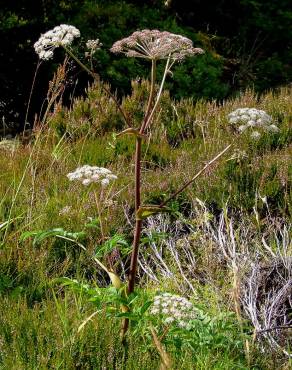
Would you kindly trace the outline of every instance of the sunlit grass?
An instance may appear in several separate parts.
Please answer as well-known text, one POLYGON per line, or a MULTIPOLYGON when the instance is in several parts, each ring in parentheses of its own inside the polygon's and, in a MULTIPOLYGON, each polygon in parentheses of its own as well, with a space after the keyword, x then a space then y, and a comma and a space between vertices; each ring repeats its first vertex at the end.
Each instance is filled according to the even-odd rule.
MULTIPOLYGON (((130 137, 114 138, 111 131, 119 131, 121 124, 112 105, 107 111, 105 99, 101 118, 98 113, 87 120, 79 100, 70 111, 62 111, 49 118, 49 126, 36 130, 31 142, 12 151, 0 147, 0 246, 0 367, 6 369, 100 369, 104 368, 151 369, 159 368, 159 355, 153 346, 147 349, 144 339, 130 338, 129 352, 125 354, 119 339, 120 321, 108 320, 100 312, 79 334, 77 328, 95 310, 83 297, 63 291, 58 285, 52 285, 53 279, 66 276, 92 282, 107 281, 90 258, 75 244, 54 238, 45 240, 39 245, 33 245, 31 237, 21 242, 20 237, 25 231, 44 230, 61 227, 69 231, 82 231, 90 219, 98 217, 92 193, 78 184, 69 182, 65 174, 84 164, 109 167, 118 177, 113 188, 113 202, 107 214, 108 235, 119 233, 131 244, 134 206, 133 201, 133 164, 134 141, 130 137), (66 127, 68 134, 60 133, 66 127), (97 125, 103 129, 96 131, 97 125)), ((256 205, 262 229, 266 227, 267 208, 260 199, 266 196, 271 216, 289 221, 291 214, 291 144, 292 98, 291 89, 284 88, 276 94, 269 93, 257 100, 251 91, 221 105, 215 103, 184 101, 174 102, 165 94, 156 115, 150 143, 146 142, 143 147, 142 168, 143 176, 142 187, 146 203, 158 204, 192 176, 219 151, 233 141, 234 149, 211 168, 191 187, 184 192, 171 206, 188 218, 191 209, 197 206, 196 198, 201 199, 215 215, 227 204, 235 215, 243 215, 257 231, 258 226, 253 209, 256 205), (266 136, 256 142, 246 137, 234 136, 226 117, 235 108, 248 106, 264 109, 277 121, 280 132, 272 136, 266 136), (244 154, 236 157, 235 149, 244 154)), ((229 290, 233 279, 213 260, 214 246, 206 244, 200 249, 197 245, 197 276, 202 278, 196 282, 197 298, 212 312, 234 310, 229 290), (213 279, 210 287, 206 284, 207 278, 213 279)), ((247 359, 242 347, 237 352, 233 349, 211 352, 207 348, 194 352, 185 350, 179 354, 170 346, 168 350, 179 369, 221 369, 248 368, 247 359)), ((89 252, 94 251, 100 239, 99 227, 89 230, 84 241, 89 252)), ((170 280, 163 277, 159 283, 149 282, 149 290, 178 289, 170 280)), ((251 349, 251 365, 262 362, 259 368, 270 368, 269 356, 259 361, 251 349)), ((123 103, 126 110, 136 105, 139 95, 137 91, 123 103)), ((168 255, 168 262, 180 279, 180 272, 168 255)), ((95 96, 91 91, 89 100, 84 100, 83 105, 93 104, 95 96)))

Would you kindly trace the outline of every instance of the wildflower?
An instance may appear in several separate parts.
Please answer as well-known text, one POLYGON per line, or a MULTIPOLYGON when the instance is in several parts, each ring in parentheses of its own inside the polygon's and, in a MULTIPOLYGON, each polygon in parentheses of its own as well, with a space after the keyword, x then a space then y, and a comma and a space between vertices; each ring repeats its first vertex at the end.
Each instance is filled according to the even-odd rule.
POLYGON ((73 172, 68 173, 67 176, 70 181, 76 180, 81 181, 81 182, 84 186, 88 186, 92 183, 98 183, 103 187, 105 187, 109 185, 111 181, 117 179, 117 176, 113 174, 110 170, 102 167, 98 167, 94 166, 85 165, 83 166, 78 168, 73 172))
POLYGON ((277 132, 279 131, 279 129, 276 125, 272 124, 268 126, 267 129, 268 131, 277 132))
POLYGON ((88 40, 86 43, 86 48, 90 50, 92 54, 96 51, 100 49, 102 45, 102 43, 100 43, 99 39, 95 39, 97 40, 88 40))
POLYGON ((154 297, 154 301, 150 310, 150 314, 155 316, 158 315, 162 315, 164 324, 175 324, 182 328, 187 328, 189 321, 196 317, 195 309, 192 303, 185 298, 177 295, 172 295, 168 293, 164 293, 154 297))
POLYGON ((186 58, 186 57, 204 53, 202 49, 198 48, 194 48, 191 40, 185 37, 165 31, 153 30, 146 29, 141 31, 137 31, 128 37, 114 43, 110 50, 114 53, 123 53, 129 57, 133 57, 144 58, 152 60, 167 59, 169 58, 180 61, 186 58))
POLYGON ((251 133, 251 137, 254 139, 259 139, 261 135, 258 131, 254 131, 251 133))
POLYGON ((12 153, 19 147, 20 143, 17 139, 3 139, 1 140, 0 141, 0 151, 2 150, 7 151, 12 153))
POLYGON ((277 126, 272 123, 272 117, 264 111, 253 108, 239 108, 229 114, 228 117, 229 123, 233 125, 238 125, 237 130, 241 133, 247 130, 252 130, 251 134, 250 134, 252 138, 257 139, 261 136, 261 133, 257 130, 275 132, 279 130, 277 126))
POLYGON ((172 323, 176 320, 172 317, 168 317, 165 319, 165 323, 168 324, 172 323))
POLYGON ((59 26, 57 26, 51 30, 48 31, 44 34, 42 34, 38 41, 34 44, 34 48, 40 59, 47 60, 51 59, 53 56, 54 49, 60 46, 67 46, 71 44, 76 37, 80 37, 80 31, 75 27, 70 25, 62 24, 59 26))

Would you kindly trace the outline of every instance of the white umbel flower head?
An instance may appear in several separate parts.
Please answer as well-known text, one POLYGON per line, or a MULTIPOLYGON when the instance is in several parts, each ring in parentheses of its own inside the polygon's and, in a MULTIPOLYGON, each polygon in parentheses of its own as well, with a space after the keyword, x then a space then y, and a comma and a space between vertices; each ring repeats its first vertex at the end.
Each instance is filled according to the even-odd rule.
POLYGON ((45 60, 51 59, 53 56, 54 49, 60 46, 67 46, 71 44, 76 37, 80 37, 80 31, 75 27, 71 25, 62 24, 59 26, 57 26, 43 34, 41 36, 38 41, 34 44, 34 48, 40 59, 45 60))
POLYGON ((84 186, 88 186, 92 183, 97 183, 101 185, 103 187, 107 187, 110 183, 112 181, 118 178, 117 177, 117 176, 112 173, 109 169, 101 167, 85 165, 81 167, 79 167, 73 172, 68 173, 67 176, 70 181, 72 181, 76 180, 81 182, 84 186))
POLYGON ((102 44, 100 43, 99 39, 94 39, 96 40, 89 40, 86 42, 86 46, 88 50, 89 49, 92 52, 94 52, 101 48, 102 44))
POLYGON ((249 131, 252 138, 257 139, 262 135, 258 130, 268 132, 275 132, 279 131, 278 127, 274 124, 272 124, 272 117, 265 112, 265 111, 254 108, 239 108, 227 115, 228 116, 229 123, 236 127, 237 131, 240 133, 247 131, 249 131))
POLYGON ((162 316, 163 322, 168 325, 173 324, 179 327, 184 328, 188 328, 189 322, 196 318, 196 314, 195 309, 193 305, 190 301, 183 297, 177 295, 173 295, 169 293, 164 293, 154 297, 154 301, 152 305, 150 310, 150 314, 154 316, 162 316))

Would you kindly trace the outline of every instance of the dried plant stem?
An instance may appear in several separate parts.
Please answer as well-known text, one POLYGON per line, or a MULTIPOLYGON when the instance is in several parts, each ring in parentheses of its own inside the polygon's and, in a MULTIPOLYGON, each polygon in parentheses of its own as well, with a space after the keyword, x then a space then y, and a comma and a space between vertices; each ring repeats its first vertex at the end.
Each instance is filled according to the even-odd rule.
MULTIPOLYGON (((63 47, 65 50, 76 63, 85 71, 96 81, 100 83, 100 80, 98 75, 92 71, 83 63, 78 59, 70 49, 64 46, 63 47)), ((121 107, 115 95, 106 87, 102 84, 100 84, 100 86, 105 92, 107 94, 112 98, 117 108, 121 114, 124 120, 128 127, 131 127, 130 121, 124 111, 121 107)))
POLYGON ((232 145, 233 144, 229 144, 228 146, 217 155, 202 168, 194 177, 187 182, 173 194, 159 205, 162 207, 166 205, 169 201, 173 199, 189 186, 192 183, 212 164, 217 160, 228 150, 229 150, 232 145))
POLYGON ((238 267, 234 262, 232 263, 233 267, 233 293, 234 307, 236 316, 240 330, 240 332, 244 345, 244 350, 246 358, 248 364, 250 364, 251 360, 250 349, 249 341, 247 339, 245 340, 242 316, 240 302, 240 283, 238 271, 238 267))
POLYGON ((150 330, 152 335, 153 341, 158 351, 162 361, 160 366, 160 370, 168 370, 172 369, 172 362, 170 357, 166 351, 165 350, 162 344, 160 339, 159 339, 155 330, 152 326, 150 326, 150 330))
POLYGON ((38 61, 35 71, 33 79, 31 88, 27 105, 26 113, 25 115, 24 126, 23 132, 22 134, 24 138, 25 129, 27 125, 28 114, 29 112, 31 102, 32 94, 34 89, 36 78, 39 68, 41 64, 41 61, 38 61))
POLYGON ((105 235, 104 226, 102 220, 102 213, 100 207, 100 202, 96 193, 96 191, 94 191, 94 196, 97 209, 99 221, 100 226, 101 238, 103 243, 105 240, 105 235))

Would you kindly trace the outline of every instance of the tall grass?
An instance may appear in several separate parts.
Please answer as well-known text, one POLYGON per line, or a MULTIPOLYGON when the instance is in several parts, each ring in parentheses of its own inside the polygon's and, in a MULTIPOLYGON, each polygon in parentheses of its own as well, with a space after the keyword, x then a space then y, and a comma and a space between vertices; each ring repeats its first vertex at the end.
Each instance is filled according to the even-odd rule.
MULTIPOLYGON (((107 284, 107 278, 94 264, 90 257, 72 242, 56 238, 45 239, 39 244, 33 244, 33 238, 20 239, 24 231, 47 230, 60 227, 73 232, 87 230, 83 242, 90 253, 98 248, 97 241, 100 237, 100 227, 88 228, 84 226, 97 217, 93 194, 77 184, 69 183, 65 175, 79 165, 86 164, 110 167, 119 177, 113 188, 114 197, 109 207, 107 223, 109 235, 121 234, 130 245, 134 218, 132 160, 134 144, 130 137, 121 137, 117 141, 111 132, 120 130, 121 122, 112 101, 94 85, 88 88, 88 97, 77 99, 70 109, 61 107, 48 113, 46 127, 36 127, 30 142, 13 148, 0 145, 0 239, 1 243, 0 258, 0 367, 6 369, 106 369, 154 369, 159 367, 160 357, 151 339, 132 335, 127 353, 120 343, 118 319, 106 320, 103 311, 98 314, 78 333, 78 327, 95 310, 83 296, 69 292, 52 283, 54 279, 64 276, 92 283, 107 284)), ((191 178, 201 166, 222 148, 235 139, 226 117, 234 108, 250 106, 266 110, 278 123, 280 132, 253 142, 249 137, 237 137, 234 151, 209 169, 206 174, 171 203, 171 209, 193 227, 194 274, 191 278, 188 257, 184 261, 183 246, 176 245, 180 258, 181 269, 169 251, 158 249, 171 274, 166 274, 153 256, 153 243, 146 231, 142 236, 142 261, 147 262, 157 280, 151 279, 140 266, 139 276, 149 292, 168 289, 181 294, 188 294, 208 315, 216 317, 219 312, 234 312, 234 301, 230 295, 233 280, 231 272, 226 272, 226 264, 219 243, 201 235, 205 216, 215 220, 226 204, 235 220, 243 220, 252 231, 244 242, 257 245, 254 240, 262 235, 268 235, 271 219, 289 223, 291 215, 291 140, 292 98, 291 89, 284 88, 275 93, 269 93, 259 98, 249 91, 221 105, 214 102, 173 101, 165 91, 154 118, 155 124, 151 130, 151 141, 144 144, 142 162, 144 202, 158 204, 171 195, 178 185, 191 178), (194 215, 193 211, 199 208, 198 199, 202 201, 208 211, 194 215)), ((244 322, 244 335, 249 335, 250 357, 248 361, 238 326, 233 318, 229 329, 224 327, 210 337, 210 343, 195 350, 184 348, 178 353, 172 342, 165 345, 174 360, 174 368, 192 369, 277 368, 282 364, 290 365, 279 355, 274 365, 269 354, 259 355, 252 342, 252 327, 249 321, 244 322), (212 342, 220 334, 231 338, 230 345, 223 349, 214 349, 212 342)), ((133 94, 123 99, 123 109, 135 121, 140 119, 147 82, 133 83, 133 94)), ((180 239, 190 234, 184 225, 180 231, 180 239)), ((124 256, 124 267, 128 269, 130 257, 124 256)), ((179 235, 168 235, 176 244, 179 235)), ((169 223, 176 224, 177 218, 169 218, 169 223)))

